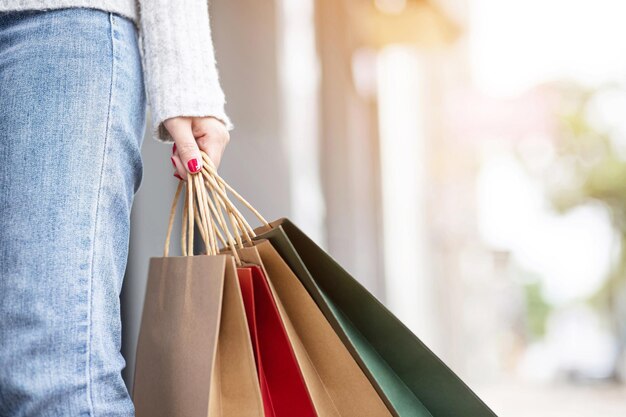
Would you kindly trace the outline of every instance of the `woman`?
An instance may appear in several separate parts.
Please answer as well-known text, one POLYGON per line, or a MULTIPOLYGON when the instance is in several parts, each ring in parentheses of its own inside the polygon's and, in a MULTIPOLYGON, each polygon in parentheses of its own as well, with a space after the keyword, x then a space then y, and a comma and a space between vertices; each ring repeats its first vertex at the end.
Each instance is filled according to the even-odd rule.
POLYGON ((0 0, 0 265, 0 416, 132 416, 133 407, 120 373, 125 364, 120 352, 121 329, 119 296, 126 264, 131 203, 142 176, 140 147, 144 131, 145 107, 144 85, 151 108, 153 133, 159 140, 175 142, 172 160, 178 177, 201 170, 202 162, 198 149, 204 149, 217 165, 229 137, 230 122, 224 112, 224 100, 214 61, 206 0, 0 0))

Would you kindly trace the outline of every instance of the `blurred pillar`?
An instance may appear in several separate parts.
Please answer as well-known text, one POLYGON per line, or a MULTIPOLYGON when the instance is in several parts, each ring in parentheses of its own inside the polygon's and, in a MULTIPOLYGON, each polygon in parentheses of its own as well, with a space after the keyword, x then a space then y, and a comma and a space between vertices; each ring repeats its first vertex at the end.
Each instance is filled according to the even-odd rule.
POLYGON ((415 48, 402 45, 389 45, 378 53, 378 94, 381 147, 381 165, 384 241, 385 281, 389 308, 428 345, 433 347, 439 325, 434 313, 435 283, 431 262, 430 218, 428 214, 428 167, 430 159, 429 134, 424 124, 428 104, 424 99, 425 80, 422 60, 415 48))
POLYGON ((378 148, 377 110, 374 102, 359 96, 355 90, 352 74, 352 61, 354 49, 352 30, 349 11, 350 2, 333 0, 317 0, 316 19, 318 45, 321 67, 320 111, 320 145, 322 185, 326 202, 327 247, 329 252, 349 271, 380 299, 384 299, 384 289, 381 248, 380 201, 380 174, 378 148))
POLYGON ((279 69, 279 78, 281 94, 280 110, 281 118, 281 131, 289 165, 291 193, 292 220, 313 239, 321 244, 325 242, 324 214, 325 209, 320 177, 319 121, 318 107, 319 101, 319 68, 316 47, 316 30, 314 22, 314 8, 315 0, 277 0, 280 34, 278 53, 279 69))

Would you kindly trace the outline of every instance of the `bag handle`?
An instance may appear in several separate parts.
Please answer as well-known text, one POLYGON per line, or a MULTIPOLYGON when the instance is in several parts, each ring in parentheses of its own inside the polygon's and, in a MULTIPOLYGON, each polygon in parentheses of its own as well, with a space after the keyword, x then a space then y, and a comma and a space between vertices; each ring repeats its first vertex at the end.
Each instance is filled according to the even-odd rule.
POLYGON ((244 245, 242 240, 242 236, 247 242, 251 243, 256 234, 243 215, 232 202, 228 194, 231 194, 240 202, 266 227, 271 227, 265 218, 244 198, 219 175, 214 165, 208 156, 203 152, 203 159, 204 163, 202 171, 205 181, 205 186, 209 189, 216 199, 220 200, 226 209, 231 220, 231 225, 237 240, 237 246, 243 249, 244 245))
POLYGON ((176 214, 176 210, 180 196, 184 190, 182 221, 181 245, 183 256, 193 256, 194 232, 194 225, 197 224, 199 228, 201 237, 207 247, 208 252, 215 252, 215 244, 213 244, 214 232, 212 219, 207 215, 203 201, 205 192, 197 179, 189 174, 186 182, 179 182, 171 206, 168 225, 164 247, 164 257, 169 256, 169 250, 174 220, 176 214))
MULTIPOLYGON (((226 232, 227 238, 226 240, 219 228, 223 225, 223 214, 216 208, 214 203, 209 197, 200 174, 188 174, 186 181, 180 181, 172 202, 164 247, 164 257, 169 256, 169 251, 173 226, 180 195, 183 194, 183 202, 181 236, 181 247, 183 256, 193 256, 195 226, 197 226, 209 255, 215 255, 219 253, 217 239, 224 246, 229 246, 234 250, 235 245, 234 240, 227 227, 221 230, 226 232)), ((240 263, 238 256, 233 250, 236 261, 240 263)))
POLYGON ((219 253, 218 240, 221 245, 230 249, 238 265, 241 263, 235 247, 244 248, 244 240, 250 243, 256 235, 253 229, 242 214, 229 198, 229 193, 259 219, 264 226, 271 227, 262 215, 218 174, 215 166, 206 153, 200 151, 204 162, 201 173, 187 174, 186 180, 179 183, 172 202, 164 248, 164 257, 168 256, 174 220, 179 199, 182 193, 184 202, 182 217, 181 246, 183 256, 193 256, 193 247, 196 225, 209 255, 215 255, 219 253))

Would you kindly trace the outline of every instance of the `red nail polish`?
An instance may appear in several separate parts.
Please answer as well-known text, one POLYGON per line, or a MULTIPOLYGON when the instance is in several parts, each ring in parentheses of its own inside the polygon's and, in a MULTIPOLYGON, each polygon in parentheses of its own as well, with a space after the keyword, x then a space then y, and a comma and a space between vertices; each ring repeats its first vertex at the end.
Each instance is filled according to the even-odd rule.
POLYGON ((182 181, 183 179, 179 174, 175 172, 173 175, 175 177, 182 181))
POLYGON ((172 150, 172 154, 173 154, 175 153, 177 148, 176 149, 176 144, 173 144, 172 150))
POLYGON ((187 164, 188 168, 191 173, 195 173, 199 171, 200 170, 198 162, 199 161, 195 158, 191 159, 190 159, 187 164))
POLYGON ((175 169, 176 168, 177 168, 175 161, 173 157, 171 157, 171 161, 175 169))

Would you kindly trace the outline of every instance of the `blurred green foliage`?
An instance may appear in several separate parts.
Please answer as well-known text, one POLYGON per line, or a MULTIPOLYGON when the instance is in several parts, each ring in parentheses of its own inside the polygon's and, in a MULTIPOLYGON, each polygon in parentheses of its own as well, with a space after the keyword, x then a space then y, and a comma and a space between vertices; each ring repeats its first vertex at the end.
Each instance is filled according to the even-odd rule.
MULTIPOLYGON (((606 321, 608 327, 616 338, 620 352, 614 363, 612 378, 618 380, 626 379, 619 356, 626 358, 626 87, 614 85, 593 89, 570 83, 557 83, 545 86, 542 90, 552 105, 553 130, 548 133, 549 141, 547 156, 541 151, 525 157, 521 148, 519 156, 531 175, 541 183, 554 210, 560 213, 565 213, 577 207, 588 205, 600 206, 606 211, 618 245, 612 268, 601 286, 584 301, 596 309, 606 321), (619 120, 611 122, 606 115, 617 108, 617 114, 624 113, 623 121, 619 120), (606 107, 604 100, 614 100, 619 100, 606 107)), ((540 280, 531 280, 524 284, 526 307, 526 326, 530 337, 541 337, 545 334, 546 326, 552 307, 545 301, 540 280)))
POLYGON ((613 92, 622 92, 626 97, 626 91, 617 86, 608 86, 598 89, 586 89, 576 85, 562 84, 556 86, 558 99, 556 109, 557 121, 554 137, 555 156, 544 175, 544 180, 549 199, 558 212, 565 212, 575 207, 588 204, 599 204, 607 210, 613 228, 621 243, 619 258, 615 263, 612 271, 602 287, 588 300, 597 307, 611 311, 615 301, 614 298, 626 281, 626 160, 618 147, 616 137, 619 133, 606 126, 601 126, 591 117, 603 95, 613 92))
POLYGON ((526 309, 526 325, 528 336, 532 339, 540 339, 545 335, 547 320, 553 307, 548 304, 543 296, 541 283, 537 280, 523 284, 523 290, 525 295, 526 309))
MULTIPOLYGON (((620 97, 623 106, 613 103, 613 108, 618 107, 618 113, 624 112, 626 120, 626 88, 615 85, 594 89, 584 88, 578 85, 561 83, 551 86, 555 103, 555 120, 554 131, 549 135, 552 139, 553 154, 546 165, 540 169, 539 177, 546 190, 549 200, 556 211, 563 213, 576 207, 592 204, 601 206, 605 209, 619 246, 611 270, 600 288, 585 300, 599 312, 618 341, 620 356, 626 357, 626 123, 620 122, 613 125, 602 118, 610 107, 603 106, 602 100, 620 97)), ((529 313, 529 325, 542 329, 534 320, 546 320, 544 307, 535 300, 542 295, 534 289, 528 293, 528 308, 539 309, 537 313, 529 313)), ((620 365, 621 358, 616 357, 612 377, 616 380, 624 379, 620 365)))

